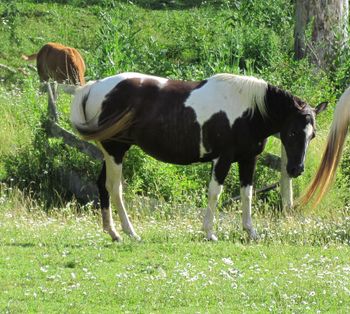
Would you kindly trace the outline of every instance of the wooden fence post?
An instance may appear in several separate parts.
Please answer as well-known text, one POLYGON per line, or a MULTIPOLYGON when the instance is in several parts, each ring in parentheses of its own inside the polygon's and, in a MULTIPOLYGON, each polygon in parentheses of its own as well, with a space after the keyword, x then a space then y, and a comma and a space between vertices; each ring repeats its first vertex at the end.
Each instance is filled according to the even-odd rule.
POLYGON ((48 96, 48 114, 50 119, 56 122, 58 121, 58 114, 56 105, 57 97, 57 85, 54 81, 54 83, 46 82, 45 85, 47 90, 48 96))

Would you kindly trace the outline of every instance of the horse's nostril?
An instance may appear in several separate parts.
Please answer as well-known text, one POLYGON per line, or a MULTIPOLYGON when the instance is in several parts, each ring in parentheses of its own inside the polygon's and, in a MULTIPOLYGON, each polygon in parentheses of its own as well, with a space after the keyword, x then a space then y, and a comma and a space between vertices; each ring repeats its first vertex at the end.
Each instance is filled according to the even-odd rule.
POLYGON ((302 174, 304 170, 304 166, 302 165, 298 165, 300 166, 297 166, 289 168, 289 172, 288 170, 287 168, 288 174, 292 177, 297 177, 302 174))
POLYGON ((293 169, 293 173, 296 177, 297 176, 301 175, 304 170, 304 167, 303 166, 299 166, 294 168, 293 169))

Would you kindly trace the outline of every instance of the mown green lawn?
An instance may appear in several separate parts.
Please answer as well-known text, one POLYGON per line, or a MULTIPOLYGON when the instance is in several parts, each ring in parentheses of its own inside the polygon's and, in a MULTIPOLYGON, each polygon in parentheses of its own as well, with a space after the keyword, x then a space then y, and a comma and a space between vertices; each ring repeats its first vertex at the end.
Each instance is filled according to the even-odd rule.
POLYGON ((170 220, 156 220, 149 216, 140 221, 135 221, 135 225, 143 239, 140 243, 125 239, 124 243, 112 243, 107 235, 102 233, 98 216, 63 214, 48 216, 35 211, 31 213, 24 210, 9 210, 7 206, 0 208, 0 313, 209 313, 245 313, 249 312, 302 313, 350 313, 350 249, 346 242, 335 239, 312 245, 312 235, 327 228, 327 222, 308 221, 302 229, 296 229, 295 238, 299 240, 294 243, 292 225, 284 219, 269 226, 270 230, 261 231, 264 220, 258 218, 260 232, 270 234, 257 243, 248 243, 238 227, 238 238, 225 240, 225 233, 239 225, 239 213, 231 213, 232 223, 222 221, 218 232, 222 240, 217 243, 206 242, 198 230, 200 222, 192 217, 175 217, 170 220))

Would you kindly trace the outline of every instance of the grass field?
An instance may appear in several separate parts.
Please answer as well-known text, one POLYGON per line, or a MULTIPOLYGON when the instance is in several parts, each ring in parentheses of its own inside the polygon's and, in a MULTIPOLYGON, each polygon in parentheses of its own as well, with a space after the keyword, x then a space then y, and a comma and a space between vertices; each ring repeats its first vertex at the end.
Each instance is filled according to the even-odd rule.
POLYGON ((113 243, 106 234, 102 233, 98 215, 75 213, 73 203, 70 207, 53 211, 47 216, 36 203, 26 201, 18 191, 7 191, 3 190, 0 211, 0 284, 2 291, 0 295, 0 312, 9 313, 191 313, 348 313, 350 309, 350 259, 349 236, 350 218, 344 218, 338 221, 330 221, 294 215, 276 218, 256 216, 257 223, 261 238, 258 243, 249 243, 241 230, 239 212, 224 213, 220 217, 218 233, 220 240, 217 244, 205 241, 200 229, 199 213, 194 211, 182 216, 175 215, 167 220, 157 220, 151 215, 144 215, 142 220, 134 218, 135 226, 143 240, 138 243, 125 237, 124 243, 113 243))
MULTIPOLYGON (((331 73, 316 70, 306 59, 298 62, 293 59, 293 4, 286 0, 155 1, 151 0, 119 1, 93 1, 77 0, 37 1, 25 0, 0 2, 0 63, 13 69, 0 68, 0 313, 350 313, 350 222, 349 215, 350 158, 344 159, 339 172, 337 183, 317 209, 279 211, 280 198, 277 190, 253 199, 253 219, 260 236, 259 242, 249 242, 242 228, 239 204, 227 201, 239 191, 237 167, 233 166, 227 180, 219 209, 217 229, 218 243, 204 242, 204 234, 200 231, 202 210, 196 208, 205 206, 210 166, 177 167, 158 162, 133 149, 126 159, 124 170, 127 204, 136 230, 142 238, 141 242, 132 241, 125 235, 123 243, 113 243, 102 231, 99 212, 89 205, 81 206, 67 193, 57 174, 60 169, 72 169, 92 179, 96 178, 100 164, 65 146, 58 139, 46 139, 43 130, 47 99, 37 91, 39 84, 35 70, 20 58, 21 54, 35 53, 45 42, 56 41, 78 48, 86 61, 88 79, 96 79, 122 71, 137 71, 179 79, 198 80, 218 72, 225 72, 254 75, 291 91, 313 105, 325 100, 330 100, 330 109, 319 118, 317 136, 310 146, 304 175, 293 182, 295 195, 301 194, 309 182, 319 161, 332 117, 332 108, 347 84, 350 66, 344 61, 331 73)), ((255 184, 257 188, 278 181, 279 174, 259 165, 255 184)), ((60 124, 69 129, 69 96, 61 95, 59 99, 60 124)), ((268 152, 279 153, 279 142, 272 138, 267 145, 268 152)))

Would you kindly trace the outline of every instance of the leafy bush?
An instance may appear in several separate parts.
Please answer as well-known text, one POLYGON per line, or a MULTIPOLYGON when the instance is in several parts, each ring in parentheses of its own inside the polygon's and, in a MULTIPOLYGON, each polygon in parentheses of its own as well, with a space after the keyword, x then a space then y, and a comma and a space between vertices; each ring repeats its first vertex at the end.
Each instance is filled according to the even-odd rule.
POLYGON ((38 129, 31 147, 21 150, 14 156, 5 157, 3 161, 5 170, 8 175, 6 182, 11 185, 15 185, 35 197, 41 200, 46 207, 60 205, 73 197, 72 193, 66 188, 68 184, 65 177, 64 173, 73 170, 80 174, 83 177, 90 179, 96 178, 97 166, 91 163, 91 159, 72 148, 68 148, 61 140, 48 138, 44 129, 38 129))

